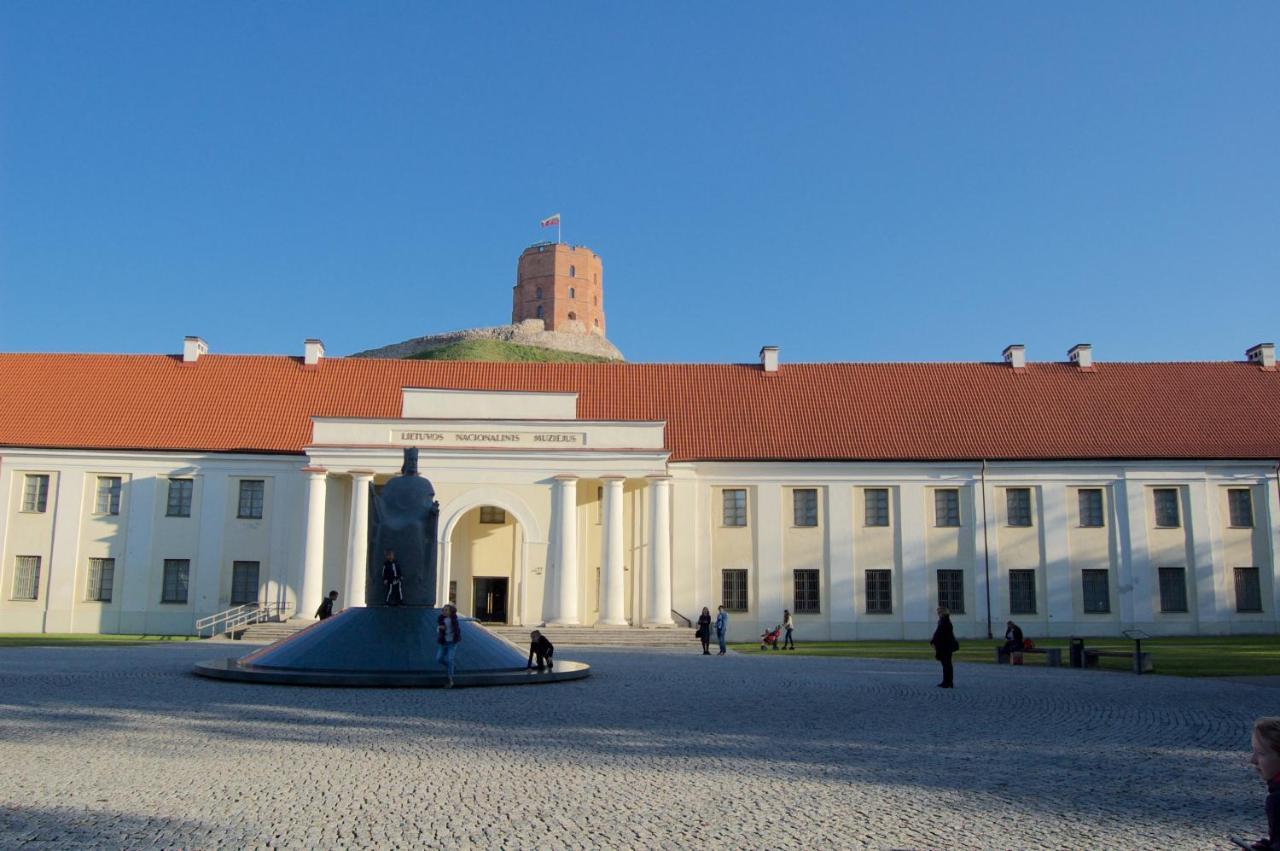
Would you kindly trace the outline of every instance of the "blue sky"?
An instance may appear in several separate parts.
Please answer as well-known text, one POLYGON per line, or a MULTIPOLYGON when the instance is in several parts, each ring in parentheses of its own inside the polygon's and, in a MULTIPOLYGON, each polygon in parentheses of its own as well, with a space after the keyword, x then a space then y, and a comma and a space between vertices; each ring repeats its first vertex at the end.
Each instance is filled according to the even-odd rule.
POLYGON ((1006 342, 1027 343, 1029 360, 1061 360, 1073 342, 1092 341, 1098 360, 1240 359, 1248 344, 1280 337, 1280 3, 1185 3, 348 3, 11 2, 0 5, 0 351, 178 352, 183 334, 202 334, 215 352, 300 354, 303 337, 318 336, 338 355, 427 333, 508 322, 516 259, 524 247, 547 236, 538 219, 561 211, 565 238, 602 254, 609 336, 632 361, 751 361, 762 344, 781 345, 783 361, 996 360, 1006 342))

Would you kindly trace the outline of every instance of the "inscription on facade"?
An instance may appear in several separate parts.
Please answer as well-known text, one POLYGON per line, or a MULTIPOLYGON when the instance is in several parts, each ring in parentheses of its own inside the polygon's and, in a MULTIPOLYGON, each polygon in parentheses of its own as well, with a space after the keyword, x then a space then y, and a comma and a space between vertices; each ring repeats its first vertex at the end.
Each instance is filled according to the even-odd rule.
POLYGON ((397 430, 392 432, 392 442, 415 445, 445 447, 454 446, 495 446, 552 449, 580 448, 586 445, 586 433, 580 432, 471 431, 437 430, 417 431, 397 430))

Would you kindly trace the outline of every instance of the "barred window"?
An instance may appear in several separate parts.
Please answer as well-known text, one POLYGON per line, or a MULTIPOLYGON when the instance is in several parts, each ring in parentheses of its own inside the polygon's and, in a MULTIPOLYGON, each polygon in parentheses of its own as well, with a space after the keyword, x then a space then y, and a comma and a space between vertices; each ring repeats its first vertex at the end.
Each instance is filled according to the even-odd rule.
POLYGON ((1258 567, 1238 567, 1234 569, 1236 602, 1237 612, 1246 613, 1263 611, 1260 582, 1260 575, 1258 567))
POLYGON ((727 569, 722 571, 722 604, 727 611, 748 611, 747 569, 727 569))
POLYGON ((49 476, 45 474, 29 474, 25 476, 22 506, 22 512, 37 513, 45 513, 47 509, 47 504, 49 476))
POLYGON ((746 489, 724 489, 723 494, 723 525, 727 527, 743 527, 747 525, 746 504, 746 489))
POLYGON ((885 488, 869 488, 864 490, 865 510, 865 525, 871 527, 881 527, 889 525, 889 491, 885 488))
POLYGON ((1010 608, 1010 614, 1036 614, 1036 580, 1035 571, 1030 569, 1009 570, 1010 608))
POLYGON ((1165 528, 1174 528, 1180 526, 1177 488, 1155 488, 1153 492, 1155 515, 1155 526, 1165 528))
POLYGON ((938 489, 934 491, 935 501, 935 526, 942 527, 960 527, 959 494, 959 489, 938 489))
POLYGON ((258 602, 259 585, 258 580, 260 563, 256 561, 233 561, 233 569, 232 586, 230 603, 234 606, 258 602))
POLYGON ((959 569, 938 569, 937 574, 938 606, 948 609, 950 613, 963 614, 965 610, 964 591, 963 585, 964 571, 959 569))
POLYGON ((482 506, 480 509, 480 515, 479 519, 481 524, 504 524, 506 520, 505 510, 492 506, 482 506))
POLYGON ((1083 569, 1081 573, 1082 578, 1083 608, 1084 613, 1110 613, 1108 569, 1083 569))
POLYGON ((892 614, 892 571, 887 569, 870 569, 865 572, 866 602, 866 614, 892 614))
POLYGON ((39 583, 41 560, 41 556, 17 556, 15 562, 15 570, 12 594, 12 600, 29 600, 33 601, 38 599, 39 583))
POLYGON ((1008 521, 1008 526, 1027 527, 1032 526, 1030 488, 1007 488, 1006 493, 1006 498, 1008 521))
POLYGON ((170 478, 169 483, 166 516, 175 517, 190 517, 193 487, 193 480, 182 478, 170 478))
POLYGON ((1159 567, 1158 571, 1161 611, 1165 613, 1187 612, 1188 608, 1185 575, 1185 567, 1159 567))
POLYGON ((818 523, 817 515, 818 505, 817 489, 795 489, 793 493, 793 509, 794 525, 798 527, 816 527, 818 523))
POLYGON ((448 602, 452 605, 457 605, 457 580, 450 580, 448 592, 448 602))
POLYGON ((1104 527, 1103 500, 1102 489, 1089 489, 1079 489, 1078 494, 1079 526, 1084 527, 1104 527))
POLYGON ((115 558, 90 558, 86 595, 86 601, 110 603, 112 599, 115 558))
POLYGON ((188 594, 190 563, 190 559, 165 559, 161 603, 187 604, 188 594))
POLYGON ((239 485, 238 512, 237 517, 241 519, 261 519, 263 515, 263 509, 265 485, 264 480, 240 480, 239 485))
POLYGON ((122 483, 121 477, 114 477, 98 476, 97 483, 94 513, 100 515, 118 515, 120 511, 120 502, 122 483))
POLYGON ((821 612, 820 602, 819 573, 818 569, 796 569, 794 573, 794 614, 816 614, 821 612))
POLYGON ((1251 492, 1248 488, 1228 489, 1230 526, 1241 528, 1253 528, 1253 518, 1251 492))

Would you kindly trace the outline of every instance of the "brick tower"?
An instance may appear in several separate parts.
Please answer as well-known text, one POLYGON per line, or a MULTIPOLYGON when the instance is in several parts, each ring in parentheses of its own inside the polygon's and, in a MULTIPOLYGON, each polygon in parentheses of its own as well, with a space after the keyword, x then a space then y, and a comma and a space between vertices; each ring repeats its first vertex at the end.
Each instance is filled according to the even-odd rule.
POLYGON ((518 261, 516 283, 513 289, 512 325, 531 319, 542 319, 546 330, 605 336, 602 282, 602 265, 600 257, 585 247, 554 243, 538 243, 524 250, 518 261))

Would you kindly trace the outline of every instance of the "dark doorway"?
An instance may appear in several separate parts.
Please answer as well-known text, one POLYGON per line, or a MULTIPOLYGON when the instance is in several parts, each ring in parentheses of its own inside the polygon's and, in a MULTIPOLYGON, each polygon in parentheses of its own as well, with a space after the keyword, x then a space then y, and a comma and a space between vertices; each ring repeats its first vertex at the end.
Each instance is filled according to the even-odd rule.
POLYGON ((507 604, 508 578, 473 578, 473 605, 474 617, 481 622, 507 623, 507 604))

